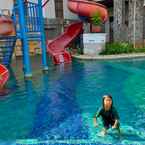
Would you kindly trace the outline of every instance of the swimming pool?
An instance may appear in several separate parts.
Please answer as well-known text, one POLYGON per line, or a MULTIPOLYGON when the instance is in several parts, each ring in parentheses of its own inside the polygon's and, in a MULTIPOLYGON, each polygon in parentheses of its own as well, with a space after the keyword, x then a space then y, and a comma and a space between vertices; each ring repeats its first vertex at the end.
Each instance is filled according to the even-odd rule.
POLYGON ((42 74, 36 63, 34 63, 33 78, 30 80, 24 80, 19 64, 15 63, 12 65, 11 78, 7 85, 11 92, 10 94, 0 98, 0 136, 1 142, 9 141, 15 144, 15 140, 23 142, 25 144, 32 141, 44 144, 62 144, 68 143, 69 144, 85 144, 89 145, 100 144, 145 144, 145 103, 144 105, 145 97, 145 59, 129 59, 131 60, 90 61, 74 60, 72 64, 69 64, 57 66, 50 65, 48 73, 42 74), (114 103, 118 110, 120 116, 122 136, 120 139, 114 131, 109 131, 108 135, 104 138, 96 136, 101 129, 101 126, 97 129, 93 127, 92 118, 95 112, 102 102, 102 95, 107 94, 112 94, 114 103), (32 140, 24 140, 26 139, 34 139, 32 140))

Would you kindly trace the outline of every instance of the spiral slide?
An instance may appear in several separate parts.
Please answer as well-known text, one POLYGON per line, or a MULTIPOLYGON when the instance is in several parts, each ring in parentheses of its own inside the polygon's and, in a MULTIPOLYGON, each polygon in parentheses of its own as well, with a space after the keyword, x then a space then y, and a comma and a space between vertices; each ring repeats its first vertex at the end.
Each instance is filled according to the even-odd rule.
POLYGON ((108 17, 108 13, 107 9, 104 5, 97 3, 93 1, 83 0, 69 0, 68 3, 68 7, 70 10, 71 11, 74 13, 76 13, 81 16, 85 16, 89 18, 93 15, 91 14, 94 14, 98 12, 99 13, 101 17, 103 22, 107 21, 108 17))
MULTIPOLYGON (((82 33, 83 29, 83 22, 77 22, 68 26, 68 27, 64 33, 59 36, 54 40, 51 42, 47 44, 47 50, 50 55, 52 55, 53 59, 53 61, 55 64, 66 63, 71 62, 71 55, 65 50, 68 45, 81 33, 82 33)), ((97 12, 99 12, 101 16, 103 22, 105 22, 108 18, 108 12, 105 6, 98 3, 92 1, 82 0, 68 0, 68 8, 74 13, 76 13, 81 16, 85 16, 89 18, 91 17, 91 15, 97 12)))

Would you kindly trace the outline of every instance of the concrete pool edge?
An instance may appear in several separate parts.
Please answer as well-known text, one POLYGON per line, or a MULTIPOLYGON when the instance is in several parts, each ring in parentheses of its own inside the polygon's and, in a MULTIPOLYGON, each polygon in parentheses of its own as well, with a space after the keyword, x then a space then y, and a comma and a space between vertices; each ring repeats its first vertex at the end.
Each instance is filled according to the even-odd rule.
POLYGON ((117 59, 121 59, 136 58, 144 58, 145 57, 145 53, 131 53, 129 54, 123 54, 109 55, 98 55, 98 56, 84 55, 72 54, 72 57, 75 58, 85 60, 108 60, 117 59))

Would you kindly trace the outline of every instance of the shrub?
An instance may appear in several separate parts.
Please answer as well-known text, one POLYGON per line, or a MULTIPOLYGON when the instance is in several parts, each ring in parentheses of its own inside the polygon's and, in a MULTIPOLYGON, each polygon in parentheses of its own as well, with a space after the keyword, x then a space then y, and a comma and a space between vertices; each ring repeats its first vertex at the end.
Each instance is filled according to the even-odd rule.
POLYGON ((102 52, 101 53, 101 54, 106 55, 113 54, 117 54, 128 53, 132 53, 145 52, 145 48, 133 48, 133 45, 128 43, 107 43, 106 45, 106 49, 102 52))
POLYGON ((98 26, 102 24, 102 21, 101 16, 99 12, 95 12, 97 13, 92 14, 91 19, 92 24, 98 26))

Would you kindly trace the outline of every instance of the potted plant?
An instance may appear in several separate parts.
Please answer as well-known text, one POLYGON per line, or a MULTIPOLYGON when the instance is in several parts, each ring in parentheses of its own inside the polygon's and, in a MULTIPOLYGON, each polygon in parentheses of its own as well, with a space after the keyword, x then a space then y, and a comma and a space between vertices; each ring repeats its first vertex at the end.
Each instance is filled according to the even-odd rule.
POLYGON ((101 32, 102 19, 101 16, 99 12, 95 12, 97 13, 92 14, 91 19, 91 29, 90 27, 91 31, 92 32, 101 32))

